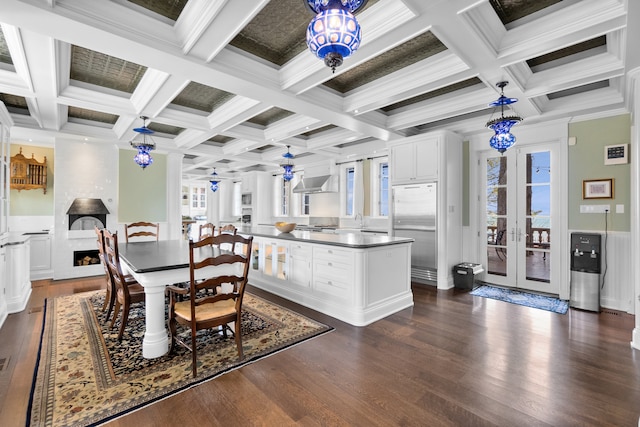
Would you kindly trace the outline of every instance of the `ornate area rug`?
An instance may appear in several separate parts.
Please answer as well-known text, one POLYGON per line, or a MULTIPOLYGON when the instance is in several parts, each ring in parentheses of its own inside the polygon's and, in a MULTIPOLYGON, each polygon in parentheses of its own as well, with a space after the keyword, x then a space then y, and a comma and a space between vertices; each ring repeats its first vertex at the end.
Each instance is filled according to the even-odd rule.
POLYGON ((144 308, 133 308, 121 343, 117 342, 118 322, 111 331, 101 309, 104 299, 104 291, 96 291, 47 300, 41 342, 27 417, 27 426, 79 426, 99 424, 252 362, 333 329, 282 307, 250 294, 244 293, 242 327, 244 359, 239 362, 233 334, 225 339, 222 334, 211 330, 198 332, 198 377, 193 379, 191 368, 191 353, 179 345, 177 352, 155 359, 143 359, 141 346, 144 330, 144 308))
POLYGON ((472 295, 479 296, 498 300, 557 313, 565 315, 568 310, 568 301, 560 300, 561 299, 541 295, 514 290, 502 288, 487 285, 483 285, 476 288, 469 293, 472 295))

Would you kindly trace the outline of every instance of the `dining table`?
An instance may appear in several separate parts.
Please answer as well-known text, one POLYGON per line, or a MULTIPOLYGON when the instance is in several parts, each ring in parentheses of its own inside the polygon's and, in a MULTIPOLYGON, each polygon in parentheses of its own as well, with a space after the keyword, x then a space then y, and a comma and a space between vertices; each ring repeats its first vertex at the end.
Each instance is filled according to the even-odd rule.
MULTIPOLYGON (((145 294, 145 331, 142 346, 143 358, 157 358, 167 353, 169 348, 169 340, 165 315, 165 289, 167 285, 190 281, 190 266, 189 241, 180 239, 142 242, 119 243, 118 248, 123 273, 130 274, 143 286, 145 294)), ((196 269, 195 280, 222 275, 242 275, 242 265, 237 263, 196 269)), ((207 246, 194 251, 194 257, 196 261, 225 252, 216 246, 207 246)))

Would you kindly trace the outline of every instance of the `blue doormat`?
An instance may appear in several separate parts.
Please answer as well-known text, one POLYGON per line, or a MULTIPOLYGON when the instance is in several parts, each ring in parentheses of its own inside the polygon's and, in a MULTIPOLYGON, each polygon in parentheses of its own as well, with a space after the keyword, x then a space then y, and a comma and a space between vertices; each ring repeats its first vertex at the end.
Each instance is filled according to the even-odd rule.
POLYGON ((471 290, 470 295, 479 296, 525 306, 553 312, 565 315, 568 310, 568 301, 561 300, 557 298, 534 294, 515 290, 506 289, 487 285, 483 285, 471 290))

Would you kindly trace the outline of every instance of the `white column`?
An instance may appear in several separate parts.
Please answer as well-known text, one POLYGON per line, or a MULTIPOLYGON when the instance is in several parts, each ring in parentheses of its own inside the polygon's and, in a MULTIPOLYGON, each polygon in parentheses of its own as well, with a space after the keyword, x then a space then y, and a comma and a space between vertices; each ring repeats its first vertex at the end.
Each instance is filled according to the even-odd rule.
POLYGON ((630 179, 630 183, 631 247, 631 259, 635 261, 632 262, 631 281, 634 285, 633 296, 633 307, 635 315, 635 327, 632 334, 631 346, 636 349, 640 350, 640 263, 636 262, 640 259, 640 197, 638 196, 640 189, 640 128, 637 115, 640 111, 640 68, 635 68, 629 75, 628 83, 632 89, 631 121, 630 150, 631 173, 630 179))
POLYGON ((175 240, 182 238, 182 216, 181 211, 182 201, 181 196, 182 174, 182 164, 183 154, 179 153, 169 153, 167 156, 167 207, 168 239, 175 240))

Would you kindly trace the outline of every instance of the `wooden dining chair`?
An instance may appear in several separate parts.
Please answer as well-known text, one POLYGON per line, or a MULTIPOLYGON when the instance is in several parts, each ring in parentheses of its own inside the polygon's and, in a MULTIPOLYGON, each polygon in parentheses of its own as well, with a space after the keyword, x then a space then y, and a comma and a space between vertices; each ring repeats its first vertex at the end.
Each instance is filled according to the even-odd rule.
POLYGON ((125 224, 125 239, 127 244, 131 238, 137 239, 138 238, 146 238, 143 240, 149 240, 149 237, 155 237, 155 240, 158 241, 159 235, 159 223, 153 223, 147 222, 141 221, 143 222, 136 222, 129 224, 125 224))
POLYGON ((201 224, 199 228, 199 239, 201 240, 207 237, 213 236, 215 227, 212 223, 204 223, 206 224, 201 224))
POLYGON ((144 289, 138 282, 128 282, 122 271, 119 257, 118 246, 117 233, 111 233, 107 229, 103 230, 104 240, 105 260, 115 286, 116 294, 114 305, 114 312, 110 327, 112 329, 122 307, 122 314, 120 327, 118 335, 118 341, 122 340, 125 327, 127 323, 131 304, 140 303, 144 303, 145 299, 144 289))
POLYGON ((97 226, 93 226, 97 237, 97 245, 99 252, 99 256, 100 262, 103 266, 105 271, 105 279, 106 289, 105 300, 102 309, 103 313, 108 307, 108 310, 106 318, 108 319, 110 315, 113 308, 116 293, 110 274, 108 267, 105 261, 104 250, 104 241, 103 230, 98 228, 97 226))
POLYGON ((230 234, 220 234, 195 242, 189 241, 190 261, 190 280, 188 289, 172 286, 168 286, 169 298, 169 328, 171 339, 170 353, 174 350, 177 343, 192 351, 192 369, 193 377, 197 377, 197 353, 196 336, 198 330, 222 327, 223 336, 227 338, 227 329, 234 333, 239 359, 243 358, 241 327, 241 314, 243 297, 247 281, 253 236, 246 237, 230 234), (241 255, 219 249, 220 245, 225 243, 230 244, 241 243, 246 249, 241 255), (233 286, 231 292, 211 295, 207 292, 199 294, 200 290, 214 289, 224 284, 233 286), (191 330, 190 343, 177 335, 177 324, 187 327, 191 330), (190 294, 192 298, 180 302, 178 297, 190 294), (208 273, 205 278, 196 279, 200 271, 208 273), (229 327, 229 323, 234 323, 234 331, 229 327))
MULTIPOLYGON (((223 233, 235 235, 237 234, 237 228, 232 224, 227 224, 219 228, 219 230, 218 234, 223 234, 223 233)), ((232 252, 235 251, 235 242, 233 242, 230 246, 228 245, 224 245, 220 248, 225 249, 230 249, 232 252)))

